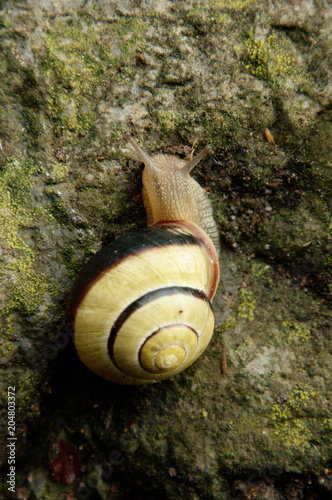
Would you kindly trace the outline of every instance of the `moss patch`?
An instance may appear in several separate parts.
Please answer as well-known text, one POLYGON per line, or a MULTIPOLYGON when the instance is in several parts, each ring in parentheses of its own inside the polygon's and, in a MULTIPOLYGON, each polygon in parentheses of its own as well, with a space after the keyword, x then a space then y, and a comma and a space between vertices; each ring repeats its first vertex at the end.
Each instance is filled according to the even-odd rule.
POLYGON ((95 98, 111 91, 112 83, 121 82, 134 76, 134 68, 127 64, 127 59, 144 49, 144 23, 138 18, 120 19, 105 28, 92 23, 89 17, 84 19, 72 19, 66 23, 57 23, 52 31, 46 36, 43 50, 39 55, 41 59, 41 68, 48 79, 50 98, 49 103, 50 111, 54 121, 54 130, 57 135, 64 136, 69 142, 76 143, 78 136, 93 128, 97 105, 95 98))
POLYGON ((284 321, 281 326, 281 331, 285 334, 287 342, 307 342, 311 339, 311 334, 310 329, 297 322, 293 323, 294 322, 284 321))
POLYGON ((38 168, 29 160, 19 160, 10 158, 0 173, 0 233, 2 253, 1 259, 2 263, 0 272, 2 279, 6 279, 9 299, 4 312, 19 310, 30 315, 34 313, 43 300, 43 295, 48 289, 47 280, 43 274, 39 272, 33 250, 24 240, 20 233, 32 225, 39 224, 41 218, 49 217, 43 208, 31 207, 31 193, 34 177, 38 172, 38 168))
POLYGON ((197 119, 197 115, 194 113, 190 113, 182 114, 169 110, 161 112, 159 117, 160 127, 162 131, 166 134, 172 134, 176 132, 185 135, 192 132, 192 130, 195 124, 195 119, 197 119))
POLYGON ((311 442, 313 435, 313 430, 311 427, 317 427, 319 422, 315 419, 313 423, 306 417, 311 413, 315 406, 315 397, 318 393, 314 390, 300 386, 293 390, 284 404, 274 404, 272 408, 270 417, 274 424, 274 433, 278 438, 282 440, 284 446, 288 448, 295 448, 304 451, 310 447, 311 442))
POLYGON ((253 321, 254 319, 255 304, 256 302, 251 291, 245 290, 241 290, 239 297, 237 301, 239 305, 238 306, 238 316, 239 318, 248 319, 249 321, 253 321))
POLYGON ((69 171, 69 169, 67 165, 63 163, 59 162, 55 162, 52 166, 50 170, 46 173, 47 177, 47 182, 51 184, 57 184, 63 182, 67 179, 69 171))
POLYGON ((271 84, 277 84, 281 85, 288 78, 294 78, 298 76, 299 70, 298 65, 296 65, 293 53, 282 45, 274 32, 265 39, 256 39, 251 32, 245 43, 247 50, 248 61, 245 68, 253 75, 267 81, 271 84))

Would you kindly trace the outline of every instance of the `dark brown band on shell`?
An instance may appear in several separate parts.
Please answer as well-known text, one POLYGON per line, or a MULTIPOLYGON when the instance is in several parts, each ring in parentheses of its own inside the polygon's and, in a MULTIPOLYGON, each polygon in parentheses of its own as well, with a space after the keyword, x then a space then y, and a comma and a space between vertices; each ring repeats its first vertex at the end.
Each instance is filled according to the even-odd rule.
POLYGON ((206 233, 197 225, 191 222, 187 221, 175 221, 173 222, 161 222, 151 227, 170 228, 180 228, 185 231, 191 234, 195 241, 195 243, 206 249, 206 251, 210 259, 213 270, 211 274, 211 280, 209 286, 208 296, 211 302, 217 290, 219 279, 219 261, 218 256, 212 241, 206 233))
POLYGON ((150 334, 145 340, 140 349, 139 354, 139 361, 140 365, 144 370, 144 367, 141 361, 141 353, 146 343, 152 338, 160 332, 162 331, 173 327, 184 326, 189 330, 191 330, 196 337, 199 338, 197 333, 194 329, 189 326, 182 323, 174 323, 173 325, 171 324, 164 327, 162 327, 155 331, 150 334))
POLYGON ((124 259, 133 255, 141 253, 154 247, 165 247, 169 245, 197 245, 202 243, 190 232, 174 232, 176 224, 166 223, 159 226, 153 226, 136 231, 119 238, 107 246, 101 249, 85 266, 76 279, 72 287, 67 304, 66 311, 66 323, 70 323, 74 322, 77 308, 90 289, 99 278, 113 267, 121 263, 124 259))
MULTIPOLYGON (((193 288, 173 286, 154 290, 137 299, 128 306, 119 316, 111 329, 108 341, 108 353, 110 358, 115 366, 120 369, 115 359, 113 350, 115 341, 118 333, 125 322, 131 315, 146 304, 151 302, 164 296, 183 294, 189 295, 206 302, 213 313, 211 302, 205 294, 205 293, 193 288)), ((154 335, 157 332, 153 332, 148 338, 154 335)), ((139 360, 139 351, 138 354, 138 362, 139 360)), ((196 335, 198 334, 193 330, 196 335)))

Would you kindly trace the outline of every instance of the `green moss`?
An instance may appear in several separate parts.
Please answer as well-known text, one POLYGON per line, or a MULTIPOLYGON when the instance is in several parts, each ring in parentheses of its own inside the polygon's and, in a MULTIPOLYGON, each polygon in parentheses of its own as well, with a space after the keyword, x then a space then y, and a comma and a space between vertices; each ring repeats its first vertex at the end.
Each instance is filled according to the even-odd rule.
POLYGON ((69 244, 66 244, 62 249, 62 254, 66 262, 72 265, 75 263, 75 250, 73 246, 69 244))
MULTIPOLYGON (((234 349, 230 348, 227 349, 227 357, 231 363, 238 363, 238 360, 242 360, 241 361, 242 366, 245 366, 248 362, 252 360, 255 355, 252 348, 254 345, 253 341, 251 337, 248 337, 242 341, 238 347, 234 349)), ((246 373, 245 371, 241 373, 246 373)), ((240 368, 239 371, 240 374, 240 368)))
POLYGON ((311 337, 311 333, 309 329, 304 326, 300 323, 293 323, 288 321, 284 321, 281 326, 281 331, 285 334, 287 342, 294 342, 300 343, 309 341, 311 337))
POLYGON ((205 419, 208 417, 208 412, 204 409, 202 409, 201 412, 202 417, 205 419))
POLYGON ((308 390, 300 386, 293 390, 285 403, 281 404, 274 404, 271 411, 270 417, 274 424, 274 433, 282 442, 285 447, 290 448, 299 448, 306 449, 310 447, 310 442, 314 431, 310 428, 310 420, 303 418, 315 405, 315 397, 317 393, 314 389, 308 390))
POLYGON ((186 106, 193 110, 182 113, 161 109, 158 101, 149 105, 150 110, 155 119, 158 123, 159 130, 168 136, 173 134, 187 142, 188 137, 192 137, 193 130, 198 126, 204 128, 204 144, 209 143, 215 151, 218 151, 224 135, 235 129, 240 123, 240 117, 230 114, 228 111, 212 109, 207 113, 205 106, 197 107, 197 101, 201 101, 205 91, 198 86, 193 88, 186 106), (160 112, 155 110, 160 108, 160 112))
POLYGON ((49 208, 49 210, 55 220, 59 222, 59 224, 64 225, 72 225, 72 219, 68 215, 67 211, 68 207, 62 200, 62 199, 57 197, 57 188, 52 187, 46 188, 46 193, 51 196, 53 195, 57 202, 52 203, 52 204, 49 208))
POLYGON ((295 78, 300 71, 295 63, 294 56, 288 49, 283 46, 277 36, 273 33, 265 39, 256 39, 251 32, 245 43, 247 50, 247 59, 246 70, 261 79, 266 80, 272 84, 282 84, 288 78, 295 78))
POLYGON ((14 345, 12 339, 16 332, 17 325, 16 318, 14 314, 9 314, 6 318, 4 322, 6 327, 4 328, 0 338, 0 356, 4 358, 4 359, 8 359, 8 354, 14 351, 14 345))
MULTIPOLYGON (((82 268, 82 255, 76 252, 74 247, 68 243, 62 249, 62 259, 64 263, 70 270, 69 279, 74 279, 78 274, 82 268)), ((84 251, 83 263, 94 255, 95 251, 93 251, 89 248, 85 248, 84 251)))
POLYGON ((18 160, 11 157, 0 174, 0 237, 2 241, 2 247, 5 253, 11 255, 3 260, 0 273, 2 279, 7 280, 10 299, 6 306, 7 313, 13 310, 21 310, 28 314, 33 314, 41 302, 44 294, 48 287, 45 277, 39 273, 36 267, 34 251, 27 244, 19 233, 32 224, 39 223, 41 217, 47 217, 45 210, 31 206, 31 192, 34 176, 39 169, 29 160, 18 160))
POLYGON ((332 418, 326 418, 323 420, 323 424, 324 430, 326 432, 332 433, 332 418))
POLYGON ((0 32, 0 36, 6 33, 6 29, 10 27, 11 25, 10 21, 8 17, 5 13, 0 13, 0 27, 1 31, 0 32))
POLYGON ((67 178, 69 170, 67 165, 63 163, 57 162, 55 162, 52 166, 49 172, 47 172, 48 176, 48 180, 47 178, 48 183, 56 184, 59 183, 64 182, 67 178))
POLYGON ((198 21, 201 21, 206 15, 206 8, 197 4, 197 5, 188 10, 187 14, 189 18, 190 17, 191 17, 198 21))
POLYGON ((270 268, 270 266, 265 264, 265 263, 257 261, 253 261, 251 268, 252 275, 256 278, 261 278, 267 274, 270 268))
POLYGON ((162 112, 159 116, 159 121, 161 130, 167 134, 176 133, 192 132, 197 116, 193 113, 187 113, 183 114, 174 112, 169 110, 169 111, 162 112))
POLYGON ((234 328, 235 324, 236 324, 236 320, 235 318, 231 316, 226 321, 216 327, 216 332, 221 333, 223 333, 228 330, 234 328))
POLYGON ((216 110, 210 110, 209 113, 200 117, 200 121, 205 130, 205 134, 204 139, 213 147, 214 151, 218 151, 223 140, 223 137, 235 129, 237 129, 241 123, 241 119, 235 115, 236 111, 216 110))
POLYGON ((40 381, 39 378, 39 374, 35 374, 32 372, 28 372, 20 381, 19 393, 18 404, 18 412, 22 415, 26 414, 30 414, 35 411, 36 411, 38 407, 34 407, 34 404, 36 401, 37 388, 40 381))
MULTIPOLYGON (((128 215, 133 206, 129 204, 127 195, 119 191, 113 191, 105 186, 101 190, 91 186, 85 188, 81 191, 78 205, 81 213, 84 213, 87 219, 91 224, 95 224, 96 219, 106 224, 111 220, 117 219, 122 213, 128 215)), ((123 219, 121 223, 123 226, 123 219)), ((115 225, 113 222, 113 228, 115 225)))
POLYGON ((8 158, 6 164, 1 171, 1 189, 2 199, 4 199, 4 191, 9 196, 11 205, 16 208, 27 202, 30 197, 31 189, 33 184, 33 180, 32 176, 38 173, 39 169, 33 164, 32 160, 28 159, 21 161, 13 158, 8 158))
POLYGON ((242 11, 251 6, 255 3, 254 0, 213 0, 213 6, 217 7, 219 9, 228 9, 234 11, 242 11))
POLYGON ((116 145, 112 149, 112 153, 113 159, 117 159, 121 163, 127 161, 127 156, 123 154, 117 146, 123 139, 123 134, 127 129, 128 127, 117 122, 110 122, 107 126, 109 137, 110 143, 116 145))
POLYGON ((132 77, 135 71, 132 65, 128 65, 128 60, 145 46, 144 37, 145 29, 142 21, 138 18, 119 19, 119 20, 98 31, 95 24, 82 19, 71 20, 67 23, 56 24, 54 28, 45 39, 43 51, 39 54, 41 61, 42 68, 48 78, 50 96, 49 103, 51 113, 54 119, 54 130, 57 135, 64 135, 69 142, 76 143, 78 135, 93 127, 96 111, 97 102, 94 98, 96 93, 101 92, 103 88, 108 91, 111 83, 125 80, 132 77))
POLYGON ((237 300, 238 306, 238 317, 245 319, 248 319, 249 321, 253 321, 254 317, 255 305, 256 301, 253 298, 253 293, 247 290, 242 289, 239 296, 237 300))
POLYGON ((212 0, 209 4, 203 5, 198 2, 191 7, 187 13, 187 15, 194 18, 197 23, 201 23, 205 19, 210 19, 219 24, 225 25, 229 23, 234 22, 236 15, 254 6, 255 2, 254 0, 212 0))

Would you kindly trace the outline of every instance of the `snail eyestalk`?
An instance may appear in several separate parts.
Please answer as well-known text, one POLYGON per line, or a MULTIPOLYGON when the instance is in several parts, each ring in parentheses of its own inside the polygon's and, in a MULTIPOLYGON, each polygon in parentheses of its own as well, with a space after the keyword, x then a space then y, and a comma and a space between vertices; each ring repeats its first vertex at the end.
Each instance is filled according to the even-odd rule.
POLYGON ((124 132, 123 136, 131 145, 137 154, 147 167, 148 166, 153 172, 157 169, 156 165, 153 163, 149 155, 138 145, 129 132, 124 132))
POLYGON ((212 147, 208 144, 202 151, 188 162, 185 166, 181 168, 181 171, 189 174, 194 167, 208 154, 212 151, 212 147))

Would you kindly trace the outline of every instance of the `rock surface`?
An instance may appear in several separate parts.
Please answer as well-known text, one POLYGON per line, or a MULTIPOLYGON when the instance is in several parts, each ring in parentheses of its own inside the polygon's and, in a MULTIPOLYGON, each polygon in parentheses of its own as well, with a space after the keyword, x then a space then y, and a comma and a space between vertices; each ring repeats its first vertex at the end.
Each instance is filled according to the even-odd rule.
POLYGON ((1 389, 1 436, 4 443, 8 436, 7 403, 8 387, 16 387, 16 496, 7 492, 8 452, 2 447, 3 498, 51 499, 68 498, 142 498, 239 499, 330 498, 332 493, 331 345, 332 185, 331 150, 331 4, 322 0, 263 2, 253 0, 169 1, 44 0, 21 2, 0 1, 0 129, 1 389), (71 283, 89 257, 114 238, 144 225, 145 214, 138 196, 141 189, 141 165, 121 136, 128 129, 148 151, 178 153, 198 138, 197 149, 210 142, 214 153, 197 167, 194 176, 209 192, 222 239, 221 264, 222 280, 214 303, 217 327, 212 342, 202 357, 184 373, 157 385, 141 387, 117 387, 94 376, 77 360, 64 319, 64 309, 71 283))

